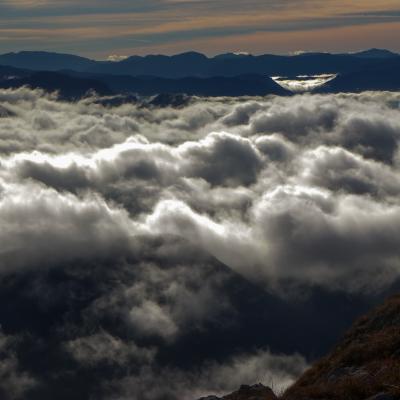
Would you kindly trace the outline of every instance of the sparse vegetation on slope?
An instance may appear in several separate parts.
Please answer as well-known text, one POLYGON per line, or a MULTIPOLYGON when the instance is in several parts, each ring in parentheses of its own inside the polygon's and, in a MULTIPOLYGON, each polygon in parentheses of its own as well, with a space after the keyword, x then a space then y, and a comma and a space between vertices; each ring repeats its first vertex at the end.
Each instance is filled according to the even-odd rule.
POLYGON ((291 387, 283 395, 284 400, 320 399, 343 400, 362 400, 384 392, 388 398, 400 399, 400 294, 389 299, 381 306, 374 310, 369 314, 359 319, 343 338, 337 347, 327 356, 319 361, 310 369, 291 387))

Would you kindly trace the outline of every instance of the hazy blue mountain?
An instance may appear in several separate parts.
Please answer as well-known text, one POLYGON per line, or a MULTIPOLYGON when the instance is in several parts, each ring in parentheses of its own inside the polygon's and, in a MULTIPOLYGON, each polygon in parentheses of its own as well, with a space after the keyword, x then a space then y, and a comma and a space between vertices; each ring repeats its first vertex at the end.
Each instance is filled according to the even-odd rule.
POLYGON ((0 81, 5 80, 12 78, 19 77, 23 77, 28 76, 32 74, 32 71, 26 70, 21 69, 13 67, 0 65, 0 81))
POLYGON ((360 92, 370 90, 376 90, 395 91, 400 90, 400 58, 396 57, 376 64, 369 65, 354 71, 338 75, 338 76, 321 87, 315 90, 315 92, 322 93, 353 92, 360 92))
POLYGON ((190 52, 173 56, 153 55, 144 57, 134 56, 120 62, 98 62, 80 57, 46 52, 31 52, 11 53, 0 57, 0 87, 17 87, 25 85, 42 88, 48 91, 59 91, 61 96, 68 99, 81 98, 90 89, 102 95, 123 94, 155 95, 160 93, 205 96, 262 96, 270 94, 290 96, 291 92, 283 88, 268 76, 278 75, 282 76, 313 75, 321 73, 338 73, 337 77, 315 91, 320 93, 337 92, 359 92, 367 90, 400 90, 400 56, 386 50, 372 49, 361 53, 336 55, 325 53, 309 53, 292 56, 263 55, 259 56, 229 53, 210 58, 200 53, 190 52), (47 67, 38 72, 34 70, 43 66, 47 67), (10 64, 1 66, 2 61, 10 64), (23 65, 23 69, 17 66, 23 65))
POLYGON ((399 55, 395 53, 385 49, 378 49, 375 48, 367 50, 352 54, 355 56, 363 58, 369 58, 382 59, 395 58, 399 56, 399 55))
POLYGON ((352 55, 337 55, 321 53, 305 54, 293 56, 263 55, 259 56, 227 54, 210 58, 198 53, 186 53, 181 55, 171 56, 160 56, 132 57, 117 63, 98 63, 88 69, 88 72, 92 72, 112 74, 123 74, 136 76, 147 75, 169 78, 181 78, 191 76, 201 77, 224 76, 235 76, 244 74, 277 75, 295 75, 345 72, 359 67, 374 60, 370 58, 366 59, 352 55))
POLYGON ((204 78, 190 77, 178 79, 171 79, 148 76, 137 77, 127 76, 97 75, 85 74, 86 77, 90 77, 101 81, 108 85, 114 91, 120 93, 137 93, 143 95, 153 95, 161 93, 183 93, 188 95, 207 96, 260 96, 269 94, 282 95, 290 95, 291 93, 279 85, 270 78, 265 76, 253 75, 244 75, 232 77, 214 77, 204 78))
POLYGON ((0 88, 15 88, 24 86, 28 86, 32 88, 40 88, 50 92, 58 91, 61 98, 69 100, 73 100, 81 98, 91 91, 94 91, 100 95, 110 95, 114 93, 102 81, 74 77, 56 72, 43 71, 45 72, 36 72, 28 76, 0 81, 0 88))
POLYGON ((270 94, 279 95, 288 95, 292 94, 268 77, 255 75, 245 75, 234 77, 223 77, 201 78, 191 77, 179 79, 170 79, 147 76, 138 77, 83 73, 72 71, 62 71, 58 72, 48 71, 31 72, 8 67, 0 67, 0 87, 5 88, 14 88, 26 85, 35 88, 41 88, 47 91, 58 91, 61 97, 67 99, 75 99, 83 97, 90 89, 101 95, 136 93, 142 95, 154 95, 162 93, 195 95, 200 96, 261 96, 270 94), (1 79, 3 68, 5 79, 1 79), (17 76, 13 79, 8 79, 9 76, 17 76))
POLYGON ((88 72, 92 72, 114 74, 124 74, 136 76, 143 75, 150 75, 162 77, 174 78, 192 76, 208 76, 206 72, 209 68, 211 60, 202 54, 194 52, 189 52, 172 56, 158 55, 150 55, 143 57, 137 56, 133 56, 116 63, 112 62, 98 63, 87 70, 88 72))
POLYGON ((39 51, 22 51, 15 53, 9 53, 0 55, 0 65, 12 66, 19 68, 24 68, 32 70, 38 70, 55 71, 63 69, 71 69, 79 71, 87 70, 87 69, 96 64, 96 62, 86 58, 74 55, 56 53, 39 51))
POLYGON ((324 73, 343 73, 358 69, 366 65, 386 59, 396 58, 400 56, 387 50, 372 49, 367 51, 351 54, 308 53, 296 55, 273 55, 269 54, 256 56, 244 54, 227 53, 210 58, 200 53, 194 52, 188 52, 171 56, 160 55, 132 56, 119 62, 101 61, 96 61, 81 57, 72 55, 44 52, 23 52, 0 55, 0 65, 5 65, 36 70, 71 70, 94 73, 137 76, 146 75, 169 78, 231 76, 250 74, 255 74, 272 76, 277 75, 312 75, 324 73))

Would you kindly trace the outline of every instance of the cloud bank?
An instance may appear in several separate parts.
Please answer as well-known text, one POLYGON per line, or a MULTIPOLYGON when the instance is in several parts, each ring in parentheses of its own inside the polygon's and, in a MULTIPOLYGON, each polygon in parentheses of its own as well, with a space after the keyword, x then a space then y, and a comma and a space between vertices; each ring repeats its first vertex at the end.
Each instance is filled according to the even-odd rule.
POLYGON ((386 292, 398 281, 400 266, 398 239, 400 232, 399 113, 400 93, 365 93, 357 95, 301 95, 289 98, 192 99, 182 108, 132 104, 110 107, 94 98, 74 103, 59 102, 55 96, 23 88, 11 91, 0 90, 0 255, 2 339, 5 356, 0 368, 9 372, 0 385, 7 398, 67 398, 73 394, 75 398, 134 399, 192 399, 211 392, 227 393, 241 383, 272 382, 278 389, 287 386, 307 365, 306 358, 317 351, 306 339, 281 338, 279 323, 293 315, 308 319, 311 327, 321 310, 295 309, 305 294, 320 293, 360 299, 386 292), (265 339, 244 329, 257 321, 271 331, 265 339), (61 394, 56 391, 60 385, 71 387, 61 394), (222 341, 230 334, 232 343, 222 341))

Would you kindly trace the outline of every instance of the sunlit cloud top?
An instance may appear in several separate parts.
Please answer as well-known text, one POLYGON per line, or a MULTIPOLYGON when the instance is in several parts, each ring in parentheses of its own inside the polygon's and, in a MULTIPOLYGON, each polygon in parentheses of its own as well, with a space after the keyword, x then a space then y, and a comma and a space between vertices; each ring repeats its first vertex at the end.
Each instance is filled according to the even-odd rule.
POLYGON ((0 52, 37 49, 76 53, 105 60, 110 55, 124 56, 134 54, 163 53, 169 54, 192 50, 213 54, 229 51, 243 51, 253 53, 290 53, 298 50, 313 51, 352 51, 373 47, 383 47, 399 51, 400 47, 398 40, 400 29, 400 9, 398 0, 351 2, 340 0, 284 0, 249 0, 245 2, 237 0, 221 0, 217 1, 203 0, 117 0, 112 2, 101 0, 4 0, 0 2, 0 52))

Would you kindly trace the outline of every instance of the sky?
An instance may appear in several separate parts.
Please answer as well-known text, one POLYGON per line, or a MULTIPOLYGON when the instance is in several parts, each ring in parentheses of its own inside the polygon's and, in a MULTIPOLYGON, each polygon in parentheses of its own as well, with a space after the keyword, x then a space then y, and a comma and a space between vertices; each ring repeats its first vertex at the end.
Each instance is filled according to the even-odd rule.
POLYGON ((190 50, 200 51, 209 55, 232 51, 243 51, 255 54, 266 53, 289 53, 299 51, 329 51, 333 52, 354 51, 373 47, 386 48, 400 52, 400 6, 398 0, 362 1, 328 0, 219 0, 119 0, 112 1, 98 0, 0 0, 0 53, 23 50, 46 50, 78 54, 97 59, 106 59, 110 56, 124 56, 136 54, 174 54, 190 50))

